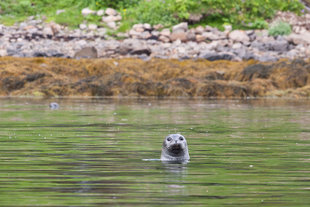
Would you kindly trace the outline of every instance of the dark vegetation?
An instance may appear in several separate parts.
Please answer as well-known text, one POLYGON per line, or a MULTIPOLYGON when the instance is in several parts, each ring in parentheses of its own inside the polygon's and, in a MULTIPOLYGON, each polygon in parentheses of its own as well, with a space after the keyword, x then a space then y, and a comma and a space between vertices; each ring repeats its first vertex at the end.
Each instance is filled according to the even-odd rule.
POLYGON ((138 59, 82 59, 78 60, 57 58, 24 58, 2 57, 0 71, 0 96, 38 96, 42 97, 67 96, 148 96, 162 97, 166 96, 179 97, 235 98, 276 96, 293 97, 310 97, 310 62, 303 60, 284 60, 272 63, 260 63, 252 60, 245 62, 194 60, 183 60, 185 61, 153 59, 149 61, 145 61, 138 59))

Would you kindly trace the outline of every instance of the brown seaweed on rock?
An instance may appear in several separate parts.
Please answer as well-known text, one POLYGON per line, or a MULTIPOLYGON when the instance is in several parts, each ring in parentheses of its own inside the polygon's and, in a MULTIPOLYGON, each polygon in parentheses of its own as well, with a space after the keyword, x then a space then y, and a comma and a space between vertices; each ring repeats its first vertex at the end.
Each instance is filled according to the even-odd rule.
POLYGON ((84 59, 42 58, 25 58, 4 57, 0 59, 0 95, 5 96, 107 96, 171 96, 194 97, 198 96, 220 98, 235 98, 256 97, 273 96, 310 97, 310 60, 283 60, 272 63, 261 63, 253 60, 241 62, 225 61, 189 60, 173 60, 153 59, 146 61, 139 59, 84 59))

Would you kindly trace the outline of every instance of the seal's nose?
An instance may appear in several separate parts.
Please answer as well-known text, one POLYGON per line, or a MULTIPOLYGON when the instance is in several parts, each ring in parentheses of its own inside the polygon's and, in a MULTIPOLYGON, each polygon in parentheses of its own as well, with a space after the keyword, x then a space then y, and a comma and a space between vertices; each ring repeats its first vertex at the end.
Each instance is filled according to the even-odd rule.
POLYGON ((177 144, 178 140, 175 140, 175 144, 177 144))

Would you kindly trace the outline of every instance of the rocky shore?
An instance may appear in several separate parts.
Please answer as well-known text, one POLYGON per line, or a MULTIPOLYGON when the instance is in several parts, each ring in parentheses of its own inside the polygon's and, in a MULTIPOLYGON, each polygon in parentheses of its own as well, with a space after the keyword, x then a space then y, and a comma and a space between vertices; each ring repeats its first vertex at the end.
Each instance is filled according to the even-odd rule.
MULTIPOLYGON (((138 24, 133 26, 127 33, 119 33, 109 37, 107 28, 91 24, 82 24, 79 29, 70 29, 52 22, 47 23, 43 20, 31 17, 25 22, 10 26, 0 25, 0 56, 29 57, 54 57, 77 58, 118 58, 131 57, 140 58, 146 60, 153 58, 168 59, 206 59, 211 61, 218 60, 232 60, 237 61, 254 59, 263 62, 280 60, 281 58, 296 59, 304 59, 310 57, 310 14, 306 14, 302 16, 297 16, 291 13, 279 12, 274 20, 274 23, 281 21, 288 22, 292 28, 292 33, 287 36, 270 36, 267 30, 231 30, 231 26, 227 26, 224 31, 208 26, 199 26, 191 29, 187 23, 182 23, 174 26, 170 29, 163 28, 161 25, 138 24)), ((119 23, 121 17, 117 12, 109 10, 110 11, 97 11, 96 15, 103 15, 102 20, 112 29, 116 29, 119 23)), ((85 15, 93 11, 83 10, 85 15)))

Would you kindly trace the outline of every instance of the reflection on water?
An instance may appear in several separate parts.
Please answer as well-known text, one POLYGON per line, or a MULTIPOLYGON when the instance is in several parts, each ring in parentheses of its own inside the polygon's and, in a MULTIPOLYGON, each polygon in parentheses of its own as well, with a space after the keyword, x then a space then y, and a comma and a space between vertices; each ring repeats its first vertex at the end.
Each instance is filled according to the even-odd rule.
POLYGON ((310 105, 308 100, 208 100, 197 100, 177 99, 173 100, 129 99, 65 99, 51 100, 29 99, 6 99, 0 101, 0 206, 135 206, 165 206, 169 205, 182 206, 261 206, 308 206, 310 202, 309 194, 310 150, 310 105), (162 139, 170 133, 182 133, 187 138, 191 159, 188 163, 160 162, 162 139), (59 104, 58 110, 51 110, 48 104, 55 101, 59 104))

